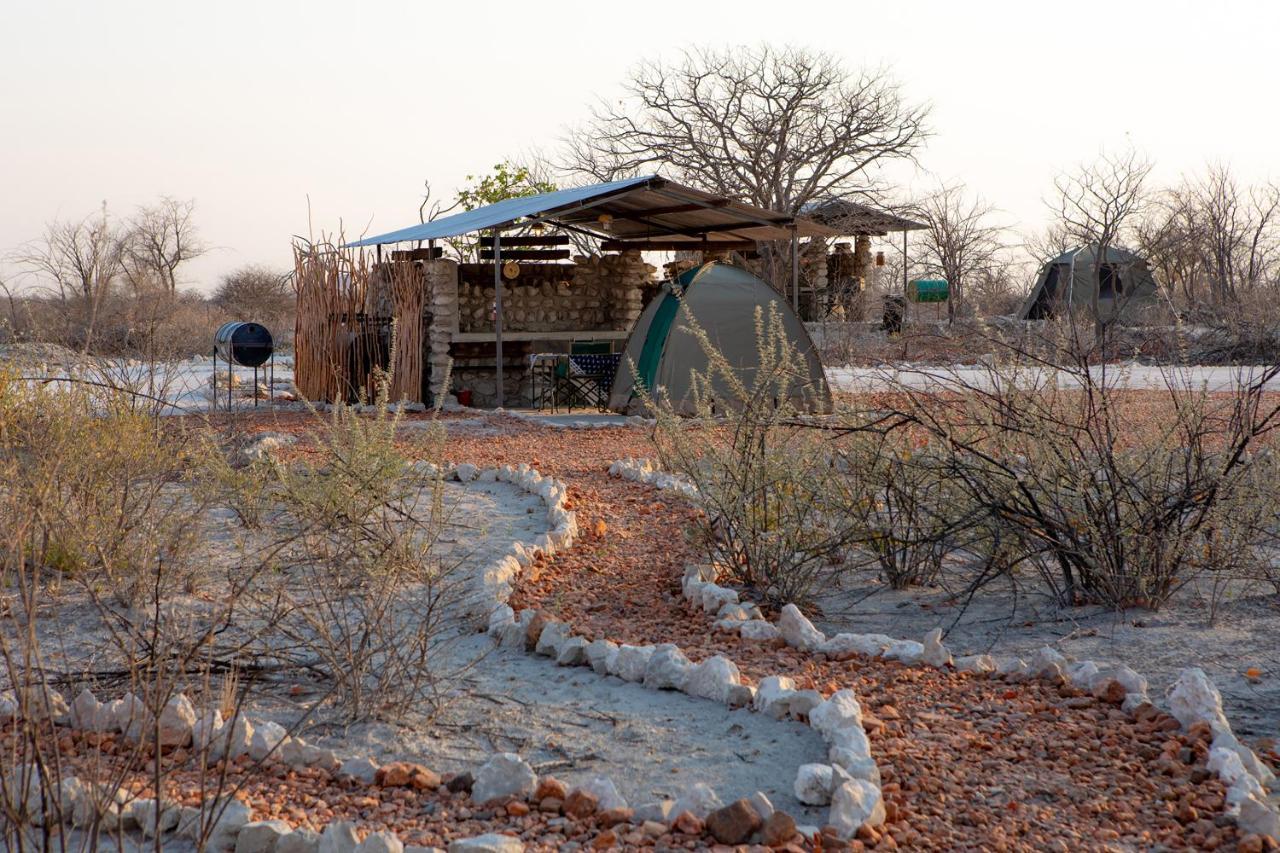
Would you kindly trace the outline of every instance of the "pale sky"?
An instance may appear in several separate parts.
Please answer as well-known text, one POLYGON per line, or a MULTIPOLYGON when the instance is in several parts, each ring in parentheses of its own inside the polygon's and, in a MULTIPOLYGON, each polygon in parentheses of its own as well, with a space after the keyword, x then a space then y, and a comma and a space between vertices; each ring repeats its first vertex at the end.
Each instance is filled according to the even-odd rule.
POLYGON ((1211 160, 1229 163, 1243 181, 1280 176, 1280 71, 1274 56, 1280 37, 1280 3, 1086 2, 700 2, 367 2, 192 2, 188 0, 3 0, 0 28, 0 258, 39 233, 49 219, 82 217, 105 201, 120 215, 163 194, 195 199, 200 233, 218 248, 186 270, 189 285, 211 290, 220 275, 246 262, 288 266, 290 236, 308 232, 308 195, 315 229, 377 233, 415 223, 422 181, 430 177, 437 194, 450 196, 465 176, 533 148, 551 149, 597 96, 610 97, 633 63, 698 45, 787 44, 832 51, 852 67, 886 65, 910 98, 931 103, 933 136, 921 156, 921 168, 895 172, 904 197, 942 180, 963 182, 1002 209, 1005 223, 1026 230, 1042 227, 1054 175, 1109 148, 1132 144, 1156 162, 1155 179, 1169 182, 1211 160))

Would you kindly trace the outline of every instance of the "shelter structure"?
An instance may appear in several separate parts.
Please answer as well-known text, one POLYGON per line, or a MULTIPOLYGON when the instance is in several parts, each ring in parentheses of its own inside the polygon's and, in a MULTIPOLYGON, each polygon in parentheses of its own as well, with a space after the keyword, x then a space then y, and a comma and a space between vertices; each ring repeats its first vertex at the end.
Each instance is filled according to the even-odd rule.
MULTIPOLYGON (((347 313, 387 314, 401 331, 398 338, 413 340, 423 354, 420 382, 397 383, 401 392, 415 400, 414 385, 421 387, 421 401, 456 390, 469 390, 474 405, 528 404, 531 394, 527 379, 530 356, 549 351, 571 352, 578 346, 591 345, 587 352, 619 349, 659 286, 655 268, 644 261, 642 251, 702 252, 703 256, 754 250, 759 241, 790 241, 835 236, 833 229, 809 219, 756 207, 650 175, 513 199, 348 243, 345 250, 376 251, 376 266, 390 272, 370 278, 386 280, 390 296, 379 301, 372 285, 360 297, 361 309, 347 313), (461 263, 444 257, 441 240, 476 239, 479 262, 461 263), (574 255, 572 244, 592 243, 596 251, 574 255), (419 298, 405 297, 416 285, 419 298), (453 380, 444 386, 450 364, 453 380)), ((298 359, 298 385, 305 395, 311 385, 342 388, 356 383, 314 383, 298 359)), ((309 332, 299 320, 297 350, 310 352, 319 331, 309 332)), ((337 342, 361 331, 355 326, 334 335, 332 320, 322 333, 337 342)), ((779 288, 796 299, 799 279, 798 263, 793 262, 789 287, 779 288)), ((341 368, 343 359, 315 357, 308 364, 341 368)), ((305 314, 299 289, 299 316, 305 314)))
POLYGON ((807 286, 800 299, 802 315, 811 320, 821 319, 838 307, 847 320, 864 320, 869 291, 873 281, 872 237, 886 238, 891 234, 901 234, 903 258, 903 290, 907 287, 908 232, 927 228, 926 224, 843 198, 806 203, 801 209, 801 214, 824 225, 842 237, 854 237, 852 248, 847 242, 838 242, 828 251, 825 241, 813 241, 808 249, 801 254, 807 286))
POLYGON ((1133 319, 1140 310, 1157 305, 1158 287, 1146 260, 1130 250, 1119 247, 1108 247, 1099 269, 1097 244, 1090 244, 1072 249, 1046 262, 1040 269, 1034 286, 1020 309, 1018 317, 1024 320, 1046 319, 1068 310, 1091 310, 1096 292, 1099 319, 1104 321, 1133 319))
POLYGON ((710 360, 702 341, 693 332, 700 329, 745 386, 750 388, 761 358, 756 331, 756 315, 778 318, 788 346, 798 355, 800 375, 790 377, 792 403, 810 412, 829 412, 831 401, 821 360, 801 320, 775 289, 746 269, 712 261, 686 271, 663 287, 663 292, 649 304, 636 323, 612 383, 608 408, 631 415, 644 412, 644 389, 661 395, 692 413, 693 404, 692 387, 694 371, 711 381, 711 403, 730 400, 721 377, 708 369, 710 360))

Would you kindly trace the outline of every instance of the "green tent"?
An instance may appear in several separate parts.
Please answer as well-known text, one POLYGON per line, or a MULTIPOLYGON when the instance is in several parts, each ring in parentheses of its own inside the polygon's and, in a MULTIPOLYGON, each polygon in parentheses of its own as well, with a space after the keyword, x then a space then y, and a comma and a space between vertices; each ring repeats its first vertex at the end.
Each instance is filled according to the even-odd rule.
POLYGON ((1095 243, 1065 252, 1042 266, 1035 285, 1025 301, 1018 316, 1025 320, 1045 319, 1061 312, 1065 305, 1077 310, 1091 310, 1093 291, 1098 290, 1098 308, 1102 320, 1131 320, 1142 309, 1158 304, 1158 287, 1145 260, 1135 253, 1119 247, 1109 247, 1102 265, 1100 287, 1096 262, 1097 248, 1095 243))
POLYGON ((644 408, 635 385, 636 376, 648 389, 662 389, 668 398, 691 412, 691 372, 707 373, 708 358, 700 342, 690 331, 690 316, 706 333, 710 341, 749 386, 760 361, 755 327, 757 307, 767 320, 771 305, 777 312, 792 346, 801 355, 808 374, 796 382, 795 403, 810 411, 830 411, 830 395, 819 356, 802 322, 773 287, 747 270, 713 261, 687 271, 665 286, 636 321, 612 386, 609 409, 634 415, 644 408))

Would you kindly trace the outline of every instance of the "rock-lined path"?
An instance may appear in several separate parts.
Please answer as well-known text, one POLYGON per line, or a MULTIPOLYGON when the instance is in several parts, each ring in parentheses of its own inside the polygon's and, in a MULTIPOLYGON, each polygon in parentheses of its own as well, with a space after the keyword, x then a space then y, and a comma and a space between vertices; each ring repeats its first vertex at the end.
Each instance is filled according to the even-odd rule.
POLYGON ((609 460, 650 454, 647 441, 639 430, 556 431, 523 424, 476 441, 457 435, 449 449, 451 456, 494 464, 527 461, 568 484, 580 527, 589 532, 572 551, 538 565, 519 585, 512 605, 545 609, 586 636, 636 644, 676 642, 695 660, 717 653, 732 658, 748 678, 788 671, 802 675, 797 686, 825 693, 851 686, 874 717, 868 725, 874 755, 881 769, 889 815, 881 845, 941 849, 1086 849, 1167 847, 1205 849, 1236 846, 1237 830, 1222 818, 1224 786, 1204 769, 1208 742, 1159 730, 1167 721, 1134 722, 1113 705, 1044 683, 1009 684, 999 680, 874 660, 826 661, 792 650, 713 633, 709 618, 686 609, 678 593, 684 565, 700 555, 683 537, 693 510, 676 497, 633 483, 608 478, 609 460))

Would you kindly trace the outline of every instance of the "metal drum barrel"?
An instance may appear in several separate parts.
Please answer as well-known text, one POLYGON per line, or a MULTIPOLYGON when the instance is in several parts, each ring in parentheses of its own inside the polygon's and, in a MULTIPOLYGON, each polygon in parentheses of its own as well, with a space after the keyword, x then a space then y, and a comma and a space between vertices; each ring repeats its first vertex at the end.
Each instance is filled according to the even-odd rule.
POLYGON ((267 327, 257 323, 236 321, 225 323, 215 332, 214 345, 216 355, 227 363, 245 367, 256 368, 264 364, 271 358, 273 351, 273 339, 267 327))

